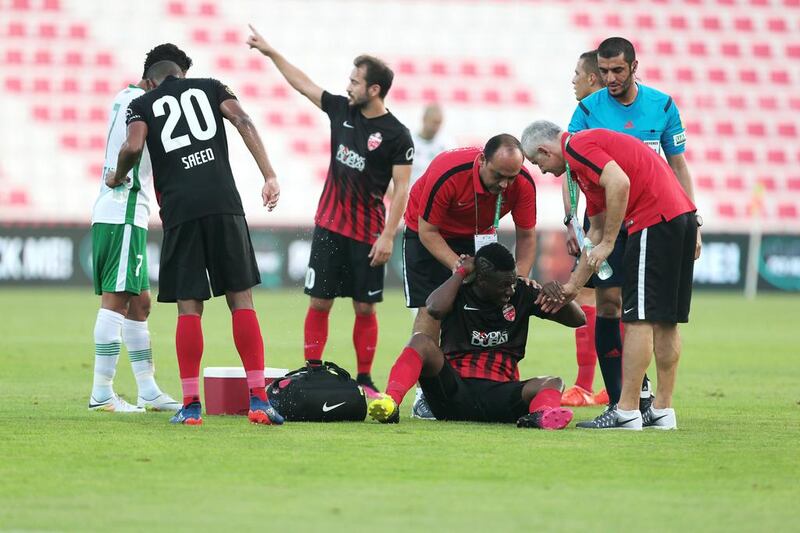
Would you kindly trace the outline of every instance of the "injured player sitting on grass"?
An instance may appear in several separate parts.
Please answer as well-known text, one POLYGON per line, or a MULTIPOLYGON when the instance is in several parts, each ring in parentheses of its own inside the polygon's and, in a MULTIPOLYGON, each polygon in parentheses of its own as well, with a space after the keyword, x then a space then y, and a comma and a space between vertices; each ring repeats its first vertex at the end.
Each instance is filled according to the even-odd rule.
POLYGON ((383 423, 398 423, 399 406, 406 394, 418 380, 436 420, 517 423, 518 427, 561 429, 568 425, 574 414, 560 405, 563 383, 560 377, 546 376, 520 381, 517 364, 525 355, 530 316, 534 315, 574 328, 584 325, 585 315, 574 302, 551 314, 543 312, 535 302, 539 291, 534 282, 517 277, 514 257, 502 244, 493 243, 480 248, 474 258, 464 256, 450 278, 429 295, 425 306, 432 317, 442 321, 440 344, 424 333, 415 333, 392 367, 385 393, 371 396, 368 409, 370 417, 383 423))

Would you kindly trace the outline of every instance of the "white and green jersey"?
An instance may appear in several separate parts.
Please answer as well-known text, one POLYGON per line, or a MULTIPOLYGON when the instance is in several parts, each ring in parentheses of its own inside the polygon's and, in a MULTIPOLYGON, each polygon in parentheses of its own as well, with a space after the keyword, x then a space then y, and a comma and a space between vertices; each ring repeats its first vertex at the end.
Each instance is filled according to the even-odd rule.
POLYGON ((152 169, 149 155, 146 146, 139 162, 128 174, 129 181, 122 186, 112 189, 105 185, 105 177, 107 170, 116 168, 119 151, 127 136, 126 113, 130 102, 146 92, 135 85, 130 85, 118 93, 114 99, 110 114, 103 172, 101 177, 100 192, 93 209, 92 223, 121 224, 131 224, 147 229, 150 211, 149 202, 149 191, 152 179, 152 169))

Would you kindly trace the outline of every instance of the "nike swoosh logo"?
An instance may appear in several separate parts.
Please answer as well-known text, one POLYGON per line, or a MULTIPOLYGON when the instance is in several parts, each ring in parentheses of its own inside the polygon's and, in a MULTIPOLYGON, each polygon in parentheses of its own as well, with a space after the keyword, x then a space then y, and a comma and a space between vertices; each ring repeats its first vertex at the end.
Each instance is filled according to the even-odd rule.
POLYGON ((464 206, 469 204, 469 202, 457 202, 457 205, 460 206, 464 206))
POLYGON ((349 124, 349 122, 348 121, 344 121, 343 124, 344 127, 347 128, 354 129, 354 126, 349 124))
POLYGON ((89 403, 88 407, 91 408, 93 408, 105 405, 107 404, 107 402, 105 403, 98 403, 92 404, 94 403, 89 403))
POLYGON ((637 420, 637 418, 632 418, 627 420, 621 421, 623 420, 618 420, 617 423, 619 425, 623 425, 633 421, 637 420))
POLYGON ((368 294, 370 296, 376 295, 382 292, 382 290, 379 290, 375 291, 368 291, 367 295, 368 294))
POLYGON ((624 314, 626 314, 636 309, 635 307, 633 308, 625 309, 624 312, 624 314))
POLYGON ((480 308, 476 308, 468 306, 469 305, 464 305, 463 309, 469 311, 480 311, 480 308))
POLYGON ((657 417, 651 418, 650 423, 653 423, 664 418, 668 416, 669 415, 662 415, 657 417))
POLYGON ((329 406, 328 406, 326 401, 323 405, 322 410, 324 412, 328 412, 337 408, 340 406, 345 404, 347 402, 341 402, 341 403, 329 406))

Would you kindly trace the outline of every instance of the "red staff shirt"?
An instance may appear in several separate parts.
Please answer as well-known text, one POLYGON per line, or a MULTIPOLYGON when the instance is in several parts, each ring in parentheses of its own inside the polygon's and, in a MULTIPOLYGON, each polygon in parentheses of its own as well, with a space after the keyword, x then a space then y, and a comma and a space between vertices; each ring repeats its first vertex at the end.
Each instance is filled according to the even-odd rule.
MULTIPOLYGON (((497 196, 486 190, 478 176, 480 148, 471 147, 452 150, 441 153, 433 160, 426 171, 412 186, 405 214, 406 227, 418 232, 418 217, 438 228, 443 238, 469 238, 475 234, 492 233, 496 208, 497 196)), ((532 229, 536 222, 536 188, 530 173, 524 167, 517 177, 502 194, 501 217, 511 212, 516 227, 523 229, 532 229)))
POLYGON ((568 134, 564 134, 561 141, 565 157, 570 166, 572 177, 587 197, 587 212, 590 217, 606 211, 605 190, 599 184, 600 175, 606 164, 614 160, 627 175, 630 181, 629 195, 623 224, 631 234, 661 222, 670 220, 682 214, 696 210, 666 161, 640 140, 629 135, 604 129, 591 129, 575 133, 566 144, 568 134))

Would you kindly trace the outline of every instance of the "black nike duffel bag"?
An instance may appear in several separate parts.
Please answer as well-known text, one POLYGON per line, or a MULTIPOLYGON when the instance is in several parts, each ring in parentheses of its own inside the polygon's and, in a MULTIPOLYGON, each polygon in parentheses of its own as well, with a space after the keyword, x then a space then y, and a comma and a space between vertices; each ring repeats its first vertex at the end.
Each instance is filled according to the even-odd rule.
POLYGON ((331 362, 309 361, 306 366, 291 372, 284 377, 273 382, 269 387, 268 394, 270 402, 287 421, 332 422, 341 421, 363 421, 367 413, 367 405, 364 393, 348 372, 331 362))

